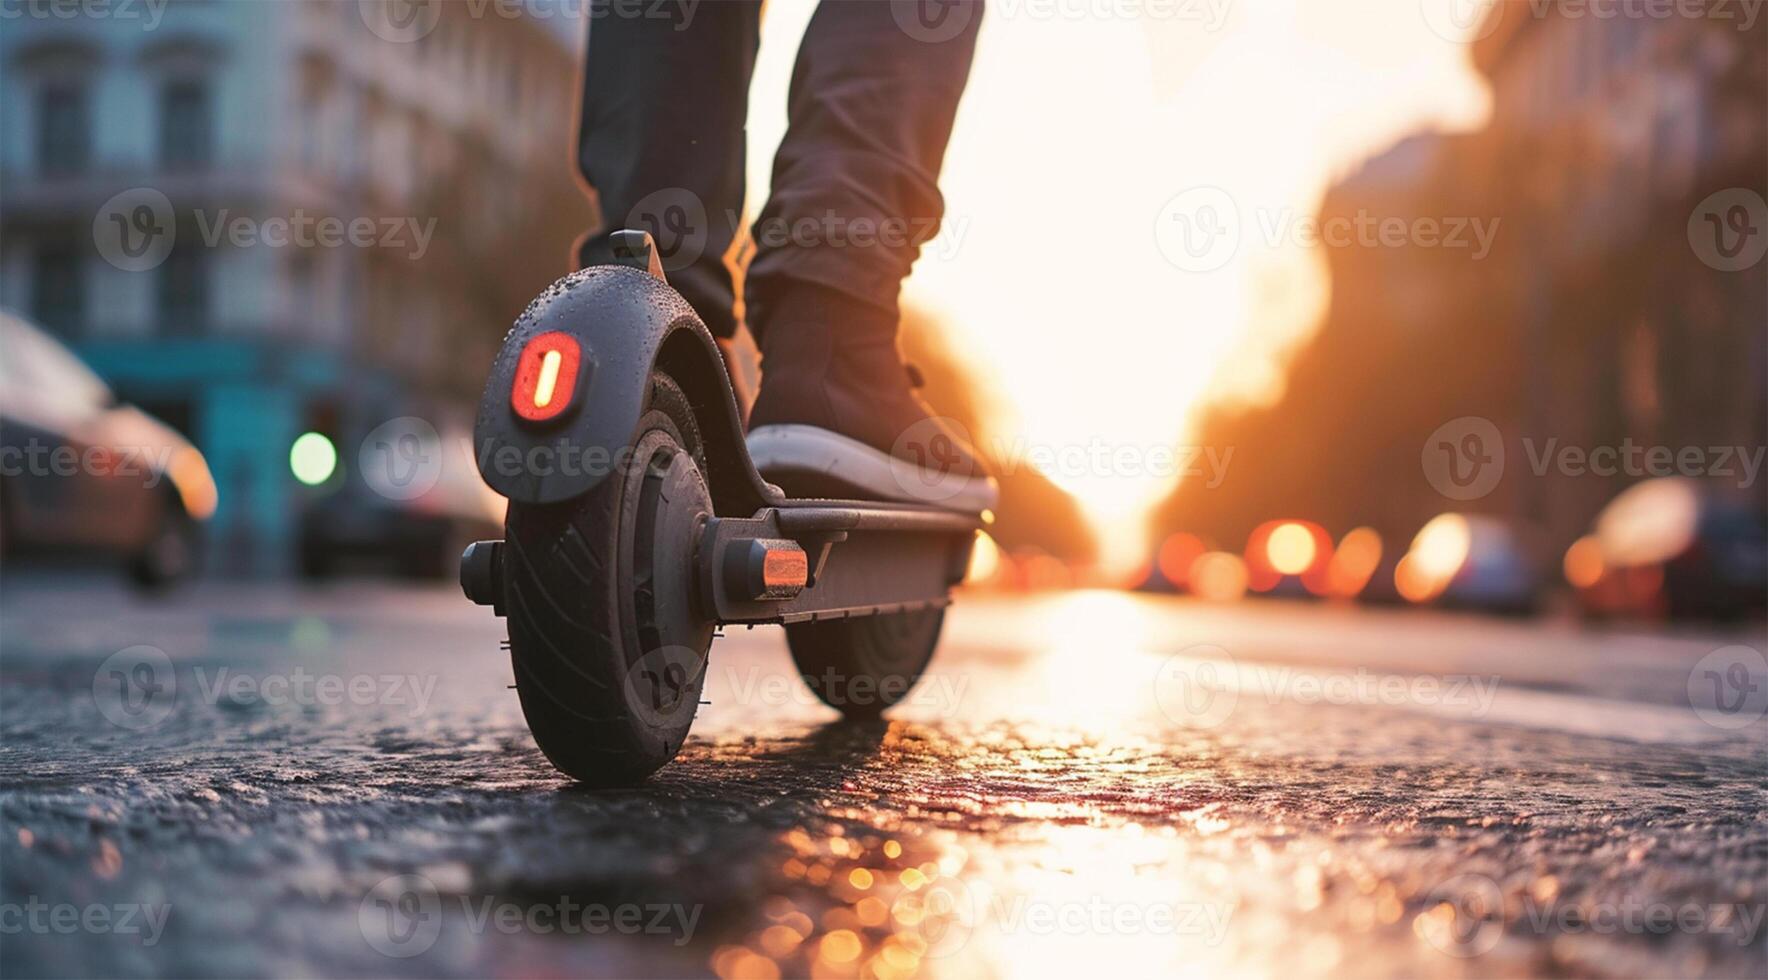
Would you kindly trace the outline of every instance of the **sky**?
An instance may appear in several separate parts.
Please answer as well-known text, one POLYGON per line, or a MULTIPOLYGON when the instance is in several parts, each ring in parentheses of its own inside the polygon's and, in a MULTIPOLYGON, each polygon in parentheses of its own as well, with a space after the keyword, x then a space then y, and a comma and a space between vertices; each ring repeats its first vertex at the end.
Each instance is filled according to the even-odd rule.
MULTIPOLYGON (((1007 467, 1035 466, 1076 496, 1099 533, 1107 567, 1127 568, 1146 556, 1145 516, 1183 478, 1205 479, 1228 447, 1189 447, 1201 406, 1274 401, 1281 396, 1288 353, 1315 329, 1330 293, 1321 258, 1301 241, 1309 217, 1332 181, 1411 131, 1478 128, 1489 111, 1489 95, 1467 58, 1465 0, 991 0, 941 181, 948 205, 944 232, 926 249, 905 289, 905 302, 936 316, 960 359, 976 378, 996 436, 985 447, 1007 467), (1183 234, 1209 225, 1222 233, 1200 259, 1183 234)), ((770 0, 751 99, 749 160, 750 212, 764 199, 771 159, 785 125, 785 96, 791 61, 815 0, 770 0)))

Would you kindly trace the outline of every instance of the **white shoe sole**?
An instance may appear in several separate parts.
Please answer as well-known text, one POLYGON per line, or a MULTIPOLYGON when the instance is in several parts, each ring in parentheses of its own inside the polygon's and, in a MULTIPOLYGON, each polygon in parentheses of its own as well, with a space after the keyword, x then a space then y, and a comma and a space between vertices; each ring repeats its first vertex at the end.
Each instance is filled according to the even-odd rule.
POLYGON ((760 475, 771 482, 790 481, 789 473, 800 473, 817 477, 819 481, 849 485, 864 498, 926 505, 975 514, 993 508, 998 502, 998 485, 991 476, 952 472, 942 473, 926 470, 853 439, 819 427, 801 424, 774 424, 755 429, 747 435, 748 450, 760 475))

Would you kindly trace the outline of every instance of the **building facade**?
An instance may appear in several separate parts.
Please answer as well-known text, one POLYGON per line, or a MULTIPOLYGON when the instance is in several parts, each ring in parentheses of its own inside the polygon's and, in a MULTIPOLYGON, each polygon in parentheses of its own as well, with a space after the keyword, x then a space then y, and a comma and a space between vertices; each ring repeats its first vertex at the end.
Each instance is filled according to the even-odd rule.
POLYGON ((287 570, 306 489, 290 475, 289 447, 306 430, 327 434, 348 466, 362 434, 389 418, 415 414, 445 430, 464 424, 498 339, 529 297, 567 268, 569 242, 592 218, 568 161, 576 95, 576 25, 539 22, 490 5, 429 2, 215 2, 64 5, 13 0, 0 9, 0 93, 8 110, 0 118, 0 303, 45 325, 91 363, 121 394, 186 432, 208 458, 221 494, 211 531, 211 562, 229 573, 287 570))

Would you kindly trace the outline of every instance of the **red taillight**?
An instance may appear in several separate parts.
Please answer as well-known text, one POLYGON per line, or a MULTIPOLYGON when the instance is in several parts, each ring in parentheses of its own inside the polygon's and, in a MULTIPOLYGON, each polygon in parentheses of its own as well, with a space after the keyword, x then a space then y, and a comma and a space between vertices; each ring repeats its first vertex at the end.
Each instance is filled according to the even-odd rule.
POLYGON ((574 404, 582 366, 581 348, 577 340, 567 332, 553 331, 536 336, 524 347, 516 368, 510 396, 512 408, 520 418, 532 422, 543 422, 559 417, 574 404))

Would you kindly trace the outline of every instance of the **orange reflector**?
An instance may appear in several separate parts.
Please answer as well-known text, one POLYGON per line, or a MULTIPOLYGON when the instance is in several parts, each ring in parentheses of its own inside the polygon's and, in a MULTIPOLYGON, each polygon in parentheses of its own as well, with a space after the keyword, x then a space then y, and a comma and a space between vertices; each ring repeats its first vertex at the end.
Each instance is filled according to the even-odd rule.
POLYGON ((787 588, 802 589, 808 580, 808 562, 806 552, 795 545, 789 548, 770 548, 765 552, 762 569, 763 586, 770 591, 787 588))
POLYGON ((798 543, 785 539, 751 539, 744 541, 732 541, 722 559, 726 588, 739 601, 775 601, 795 598, 809 583, 808 555, 798 543))
POLYGON ((564 414, 575 403, 582 360, 580 344, 572 335, 561 331, 553 331, 533 337, 523 349, 516 367, 510 395, 512 408, 520 418, 532 422, 550 421, 564 414))

